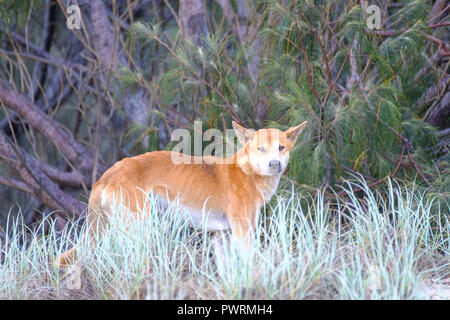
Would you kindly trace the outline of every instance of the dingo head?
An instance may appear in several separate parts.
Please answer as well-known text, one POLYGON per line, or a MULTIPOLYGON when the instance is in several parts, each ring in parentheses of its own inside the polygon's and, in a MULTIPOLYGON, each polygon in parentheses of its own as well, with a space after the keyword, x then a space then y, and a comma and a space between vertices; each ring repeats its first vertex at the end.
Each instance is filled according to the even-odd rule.
POLYGON ((290 128, 284 132, 274 128, 266 129, 261 129, 257 131, 245 128, 233 121, 232 125, 240 142, 244 146, 243 150, 246 159, 240 159, 241 163, 244 161, 250 165, 254 172, 260 175, 271 176, 279 175, 287 168, 290 153, 299 135, 303 130, 308 121, 305 121, 301 124, 295 127, 290 128))

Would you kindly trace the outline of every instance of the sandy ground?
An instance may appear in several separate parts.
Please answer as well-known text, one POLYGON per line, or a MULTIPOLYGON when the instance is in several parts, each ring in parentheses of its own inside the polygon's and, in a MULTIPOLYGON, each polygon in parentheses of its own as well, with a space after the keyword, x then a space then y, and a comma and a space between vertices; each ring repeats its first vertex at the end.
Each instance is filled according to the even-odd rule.
MULTIPOLYGON (((420 286, 419 291, 417 296, 419 299, 430 300, 450 300, 450 278, 440 282, 440 284, 438 280, 427 280, 420 286)), ((79 292, 82 297, 84 294, 83 292, 86 288, 86 281, 83 281, 83 271, 81 267, 76 266, 72 266, 68 268, 67 273, 63 281, 63 288, 68 289, 71 293, 79 292)))
POLYGON ((419 290, 419 296, 424 299, 441 300, 450 300, 450 279, 447 279, 440 283, 440 284, 436 281, 431 280, 424 283, 419 290))

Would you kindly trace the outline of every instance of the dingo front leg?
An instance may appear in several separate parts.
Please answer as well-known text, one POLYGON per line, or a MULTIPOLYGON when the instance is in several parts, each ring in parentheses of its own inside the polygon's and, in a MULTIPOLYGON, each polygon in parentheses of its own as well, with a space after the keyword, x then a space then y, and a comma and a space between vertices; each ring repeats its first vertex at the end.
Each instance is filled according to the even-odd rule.
POLYGON ((231 207, 228 213, 232 234, 232 239, 237 242, 240 247, 246 251, 250 250, 253 239, 254 241, 255 217, 255 210, 247 207, 248 206, 234 206, 236 207, 231 207))

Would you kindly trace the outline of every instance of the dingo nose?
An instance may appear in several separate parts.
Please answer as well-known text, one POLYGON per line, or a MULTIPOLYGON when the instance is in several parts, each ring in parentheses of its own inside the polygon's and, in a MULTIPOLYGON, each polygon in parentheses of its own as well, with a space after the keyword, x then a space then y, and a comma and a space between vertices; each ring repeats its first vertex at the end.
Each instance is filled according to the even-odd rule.
POLYGON ((280 167, 281 163, 279 160, 273 160, 269 162, 269 168, 274 169, 280 167))

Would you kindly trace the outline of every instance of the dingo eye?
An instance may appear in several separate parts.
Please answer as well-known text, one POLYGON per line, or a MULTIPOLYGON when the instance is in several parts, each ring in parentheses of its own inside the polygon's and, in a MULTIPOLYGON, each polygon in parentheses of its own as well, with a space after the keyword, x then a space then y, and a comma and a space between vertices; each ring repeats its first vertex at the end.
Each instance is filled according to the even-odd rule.
POLYGON ((280 145, 279 148, 280 152, 281 151, 285 149, 285 146, 280 145))
POLYGON ((265 152, 265 148, 261 146, 261 147, 256 148, 258 149, 258 151, 263 152, 265 152))

